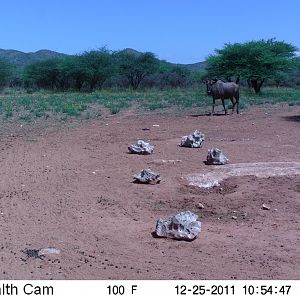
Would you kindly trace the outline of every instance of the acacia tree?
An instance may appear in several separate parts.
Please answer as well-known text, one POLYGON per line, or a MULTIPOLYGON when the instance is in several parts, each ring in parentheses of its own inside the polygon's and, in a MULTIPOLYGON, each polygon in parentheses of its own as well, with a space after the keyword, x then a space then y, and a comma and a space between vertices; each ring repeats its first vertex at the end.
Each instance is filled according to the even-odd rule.
POLYGON ((79 61, 83 72, 85 76, 85 79, 91 90, 93 90, 96 86, 101 89, 104 82, 113 75, 114 71, 113 59, 110 51, 105 48, 102 48, 98 50, 93 50, 85 53, 81 55, 79 61))
POLYGON ((24 75, 24 80, 27 86, 35 86, 39 88, 48 88, 53 89, 58 88, 63 89, 72 87, 77 90, 81 90, 85 84, 90 90, 94 90, 96 87, 101 88, 106 79, 110 77, 114 71, 112 56, 110 52, 104 48, 98 50, 94 50, 78 55, 44 61, 36 62, 29 65, 25 68, 24 75))
POLYGON ((75 88, 76 90, 80 90, 86 80, 87 75, 86 74, 85 69, 82 63, 81 56, 79 55, 74 55, 76 56, 71 56, 61 59, 59 66, 60 72, 59 80, 62 88, 75 88))
POLYGON ((219 50, 215 50, 216 54, 209 56, 207 61, 208 65, 207 69, 209 76, 221 76, 231 81, 232 77, 243 78, 249 82, 254 89, 256 93, 259 93, 264 82, 268 79, 275 79, 278 75, 288 71, 291 66, 293 57, 294 58, 297 47, 282 41, 276 41, 275 39, 252 41, 244 43, 225 44, 224 48, 219 50))
POLYGON ((158 70, 159 66, 159 62, 153 53, 149 52, 141 53, 137 53, 120 51, 115 55, 118 66, 119 73, 125 76, 129 81, 130 85, 134 90, 138 88, 143 79, 148 75, 153 74, 158 70))
POLYGON ((59 59, 50 59, 52 60, 48 60, 35 62, 29 65, 25 68, 23 76, 24 80, 26 86, 35 86, 39 88, 52 89, 56 88, 56 85, 59 74, 59 59))

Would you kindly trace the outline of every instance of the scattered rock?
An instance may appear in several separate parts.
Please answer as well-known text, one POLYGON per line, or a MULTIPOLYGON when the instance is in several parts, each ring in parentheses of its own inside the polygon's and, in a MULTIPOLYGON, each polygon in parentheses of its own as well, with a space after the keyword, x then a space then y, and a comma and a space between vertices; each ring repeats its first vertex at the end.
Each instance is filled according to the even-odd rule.
POLYGON ((148 183, 153 184, 160 183, 161 180, 160 175, 161 174, 153 172, 151 169, 143 169, 139 174, 135 175, 134 176, 135 181, 139 182, 140 183, 148 183))
POLYGON ((142 140, 138 140, 137 143, 132 145, 128 147, 129 153, 136 154, 149 154, 153 153, 154 147, 154 146, 149 143, 146 142, 142 140))
POLYGON ((236 220, 238 218, 236 216, 232 216, 232 219, 236 220))
POLYGON ((263 204, 262 207, 262 209, 266 210, 270 210, 270 206, 269 206, 265 204, 263 204))
POLYGON ((187 136, 182 137, 182 139, 180 145, 182 147, 198 148, 202 147, 203 144, 205 139, 205 135, 199 131, 197 130, 195 130, 195 131, 187 136))
POLYGON ((197 205, 198 208, 200 209, 204 209, 205 208, 203 204, 199 202, 197 205))
POLYGON ((155 127, 159 127, 161 125, 155 124, 151 126, 155 127))
POLYGON ((206 164, 211 165, 223 165, 225 164, 229 161, 219 148, 213 148, 208 150, 207 159, 206 164))
POLYGON ((44 255, 56 255, 60 254, 60 250, 52 247, 48 247, 50 248, 43 248, 38 251, 38 254, 39 256, 44 255))
POLYGON ((197 221, 198 217, 197 215, 189 211, 184 211, 186 212, 181 212, 164 220, 165 219, 158 219, 155 232, 158 237, 162 237, 171 238, 179 240, 183 240, 190 241, 194 240, 201 231, 201 222, 197 221))

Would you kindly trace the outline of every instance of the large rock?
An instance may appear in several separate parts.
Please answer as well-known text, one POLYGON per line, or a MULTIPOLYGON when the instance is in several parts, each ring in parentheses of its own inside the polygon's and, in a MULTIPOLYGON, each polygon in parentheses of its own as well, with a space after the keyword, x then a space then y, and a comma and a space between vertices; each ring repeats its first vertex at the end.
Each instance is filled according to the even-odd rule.
POLYGON ((142 140, 138 140, 137 143, 132 145, 128 147, 129 153, 138 154, 149 154, 153 153, 154 147, 154 146, 149 143, 146 142, 142 140))
POLYGON ((205 135, 199 131, 197 130, 195 130, 195 131, 187 136, 182 137, 182 139, 180 145, 182 147, 198 148, 202 147, 203 144, 205 139, 205 135))
POLYGON ((160 182, 161 181, 160 174, 158 173, 153 172, 151 169, 143 169, 139 174, 135 175, 134 176, 135 181, 141 183, 146 183, 155 184, 160 182))
POLYGON ((208 150, 207 159, 206 164, 211 165, 223 165, 225 164, 229 161, 219 148, 213 148, 208 150))
POLYGON ((184 211, 186 212, 181 212, 164 220, 165 219, 158 219, 155 232, 158 237, 164 237, 176 239, 181 240, 185 240, 189 241, 194 240, 201 231, 201 222, 197 221, 198 217, 197 215, 189 211, 184 211))

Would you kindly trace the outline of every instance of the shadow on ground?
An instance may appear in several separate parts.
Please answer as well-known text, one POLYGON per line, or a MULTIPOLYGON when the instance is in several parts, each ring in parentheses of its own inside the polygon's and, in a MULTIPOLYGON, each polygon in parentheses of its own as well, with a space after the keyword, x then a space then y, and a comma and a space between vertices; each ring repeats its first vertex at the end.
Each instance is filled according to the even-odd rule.
POLYGON ((200 114, 192 114, 188 116, 192 117, 196 117, 209 116, 227 116, 223 113, 214 113, 214 115, 211 115, 211 113, 204 113, 200 114))
POLYGON ((296 115, 292 116, 286 116, 282 118, 288 121, 300 122, 300 115, 296 115))

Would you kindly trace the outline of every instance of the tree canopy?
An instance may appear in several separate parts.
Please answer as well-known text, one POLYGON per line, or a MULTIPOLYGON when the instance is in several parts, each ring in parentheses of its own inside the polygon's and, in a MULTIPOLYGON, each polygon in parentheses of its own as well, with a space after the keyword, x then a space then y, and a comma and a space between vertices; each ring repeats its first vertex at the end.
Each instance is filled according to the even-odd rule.
POLYGON ((148 75, 155 73, 159 68, 159 61, 152 52, 136 53, 120 51, 120 52, 116 54, 117 61, 118 63, 119 73, 124 76, 128 79, 130 84, 133 89, 137 89, 144 78, 148 75))
POLYGON ((260 92, 262 84, 268 79, 275 79, 283 76, 282 74, 288 71, 292 64, 292 59, 295 57, 296 47, 290 44, 273 39, 265 40, 263 39, 258 41, 252 41, 244 43, 232 43, 225 44, 224 48, 215 50, 216 54, 209 56, 207 61, 208 65, 207 69, 209 76, 220 76, 230 80, 234 77, 240 77, 250 82, 256 93, 260 92))

